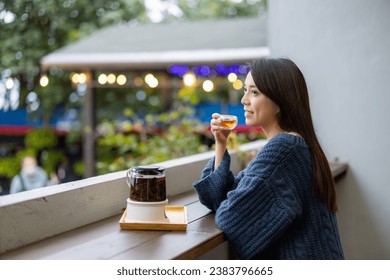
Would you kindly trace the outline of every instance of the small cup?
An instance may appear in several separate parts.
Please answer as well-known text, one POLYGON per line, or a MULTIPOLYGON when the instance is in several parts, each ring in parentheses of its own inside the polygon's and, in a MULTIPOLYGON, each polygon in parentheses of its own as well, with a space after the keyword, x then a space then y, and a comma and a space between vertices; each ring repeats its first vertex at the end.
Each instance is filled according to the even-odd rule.
POLYGON ((233 130, 237 125, 238 121, 237 116, 233 115, 219 115, 221 116, 217 119, 221 121, 221 126, 229 130, 233 130))

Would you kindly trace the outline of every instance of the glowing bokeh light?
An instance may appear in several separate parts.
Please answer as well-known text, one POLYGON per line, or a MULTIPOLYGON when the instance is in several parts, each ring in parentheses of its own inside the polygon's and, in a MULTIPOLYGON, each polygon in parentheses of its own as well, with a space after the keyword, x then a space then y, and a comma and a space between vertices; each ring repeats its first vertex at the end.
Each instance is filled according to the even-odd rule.
POLYGON ((5 84, 7 89, 12 89, 13 85, 14 87, 14 82, 13 78, 9 77, 9 79, 8 77, 5 84))
POLYGON ((122 85, 126 84, 127 80, 126 76, 122 74, 120 74, 119 76, 118 74, 117 81, 118 85, 122 85))
POLYGON ((144 79, 147 84, 148 84, 152 81, 154 80, 152 79, 155 79, 154 75, 150 73, 149 73, 147 74, 146 74, 144 79))
POLYGON ((149 73, 145 76, 145 78, 144 79, 147 84, 152 88, 156 88, 158 85, 158 80, 153 74, 149 73))
POLYGON ((210 80, 205 80, 203 83, 203 87, 204 91, 209 92, 210 92, 214 89, 214 85, 212 81, 210 80))
POLYGON ((156 88, 158 86, 158 82, 157 78, 155 78, 149 82, 148 85, 152 88, 156 88))
POLYGON ((102 85, 106 84, 108 79, 107 75, 103 73, 99 75, 98 79, 98 83, 102 85))
POLYGON ((49 83, 49 79, 47 75, 42 75, 39 82, 42 87, 46 87, 49 83))
POLYGON ((135 77, 133 82, 136 87, 141 87, 143 84, 143 79, 140 77, 135 77))
POLYGON ((79 78, 79 74, 77 73, 72 73, 71 75, 71 79, 72 83, 76 84, 77 82, 78 84, 79 78))
POLYGON ((237 79, 237 75, 234 73, 230 73, 227 78, 228 78, 228 81, 232 83, 236 81, 237 79))
POLYGON ((82 84, 86 83, 87 79, 87 77, 85 73, 80 73, 78 76, 78 81, 81 85, 82 84))
POLYGON ((185 86, 190 87, 194 86, 196 82, 196 77, 195 75, 191 73, 186 73, 188 74, 185 74, 183 78, 183 82, 185 86))
POLYGON ((173 65, 169 67, 168 72, 174 75, 176 75, 180 77, 182 77, 188 72, 189 68, 187 65, 173 65))
POLYGON ((241 80, 237 80, 232 83, 234 89, 238 90, 242 89, 243 85, 243 82, 241 80))
POLYGON ((116 76, 112 73, 110 73, 107 77, 107 82, 110 84, 114 84, 116 80, 116 76))

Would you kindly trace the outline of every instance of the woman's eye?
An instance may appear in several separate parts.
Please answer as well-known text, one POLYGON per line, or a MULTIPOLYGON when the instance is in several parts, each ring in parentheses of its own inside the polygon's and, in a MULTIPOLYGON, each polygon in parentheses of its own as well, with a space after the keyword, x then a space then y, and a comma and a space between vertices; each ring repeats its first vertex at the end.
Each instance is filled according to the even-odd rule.
MULTIPOLYGON (((249 88, 249 90, 250 94, 255 96, 259 94, 259 91, 257 89, 253 89, 249 88)), ((244 87, 243 90, 244 94, 248 92, 248 88, 244 87)))

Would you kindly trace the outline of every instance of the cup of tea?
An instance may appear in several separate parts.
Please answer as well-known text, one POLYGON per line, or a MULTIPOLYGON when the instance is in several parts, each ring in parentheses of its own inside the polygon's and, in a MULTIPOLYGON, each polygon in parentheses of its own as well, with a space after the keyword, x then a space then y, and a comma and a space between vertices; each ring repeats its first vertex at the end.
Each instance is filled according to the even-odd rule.
POLYGON ((217 119, 221 121, 221 126, 229 130, 233 130, 237 125, 238 121, 237 116, 233 115, 219 115, 221 116, 217 119))

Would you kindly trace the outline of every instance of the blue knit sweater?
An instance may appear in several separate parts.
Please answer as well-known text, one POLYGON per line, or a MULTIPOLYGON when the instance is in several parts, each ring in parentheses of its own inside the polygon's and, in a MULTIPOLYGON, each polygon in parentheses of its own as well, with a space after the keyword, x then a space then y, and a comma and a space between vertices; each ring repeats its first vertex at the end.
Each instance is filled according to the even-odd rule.
POLYGON ((327 210, 320 201, 312 197, 312 178, 311 157, 305 141, 300 137, 285 133, 281 133, 273 137, 257 154, 247 167, 236 176, 230 171, 230 154, 226 152, 219 167, 214 171, 214 159, 210 160, 203 170, 201 179, 193 184, 198 193, 201 203, 215 212, 216 223, 224 232, 240 259, 340 259, 344 258, 335 214, 327 210))

